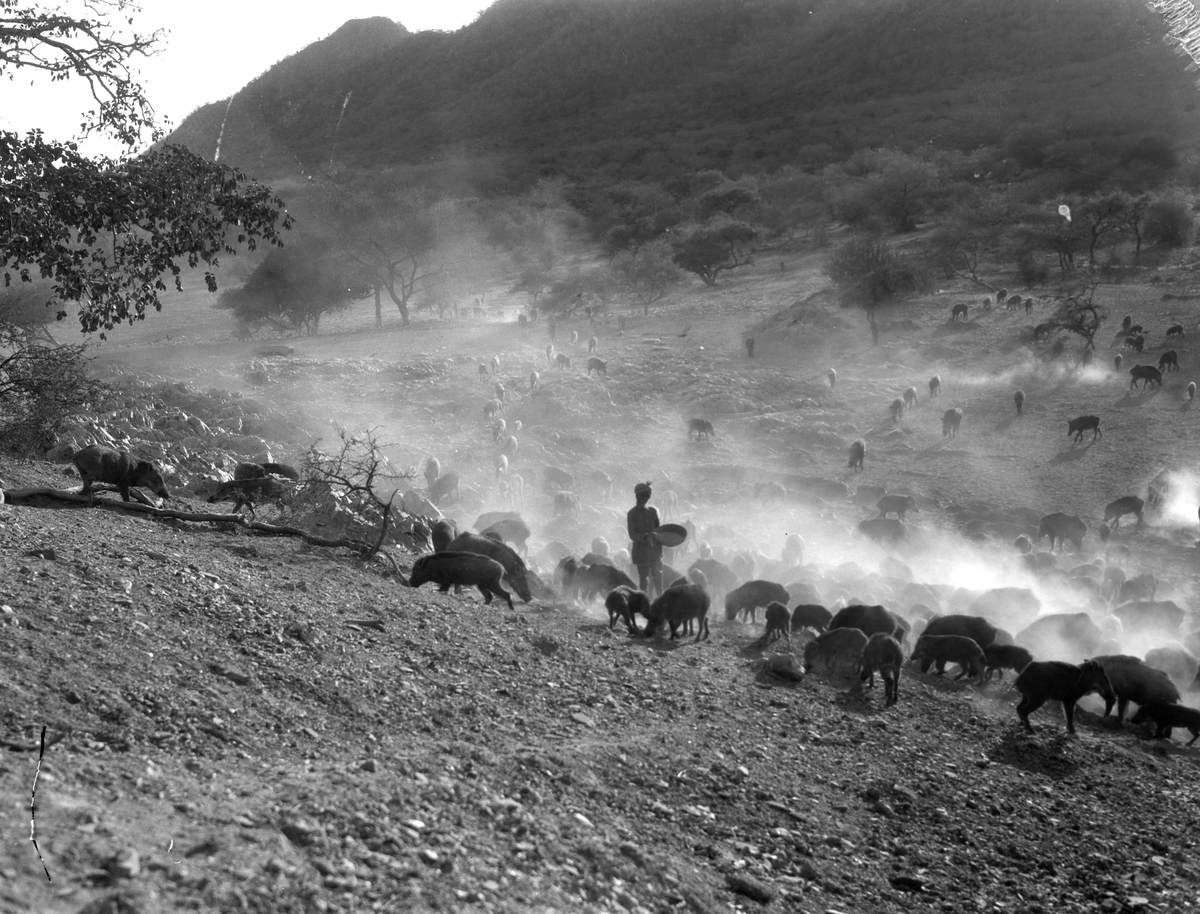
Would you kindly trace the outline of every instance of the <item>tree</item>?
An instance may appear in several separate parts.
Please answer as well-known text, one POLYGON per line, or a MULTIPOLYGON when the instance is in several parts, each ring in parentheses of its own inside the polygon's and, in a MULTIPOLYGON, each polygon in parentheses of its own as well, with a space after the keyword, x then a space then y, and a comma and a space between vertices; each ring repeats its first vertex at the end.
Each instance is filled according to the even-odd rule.
POLYGON ((880 238, 866 235, 853 238, 842 245, 831 254, 826 264, 825 272, 840 290, 845 304, 865 308, 874 344, 879 342, 878 310, 904 300, 925 287, 925 280, 918 264, 898 252, 880 238))
POLYGON ((932 233, 927 249, 932 260, 950 275, 964 276, 981 285, 987 285, 978 275, 979 268, 993 256, 1013 221, 1013 207, 1005 200, 989 196, 964 205, 955 210, 932 233))
POLYGON ((672 260, 672 252, 668 241, 660 240, 642 246, 636 250, 622 252, 613 259, 613 268, 629 292, 643 305, 644 314, 648 315, 649 305, 664 297, 671 286, 679 281, 681 273, 672 260))
MULTIPOLYGON (((237 170, 205 160, 180 147, 163 146, 134 159, 87 158, 73 144, 48 140, 37 130, 23 137, 0 131, 0 251, 4 284, 41 278, 52 280, 59 318, 66 316, 63 303, 79 303, 79 319, 85 333, 143 319, 148 309, 161 310, 162 276, 170 274, 177 289, 182 289, 182 265, 218 267, 221 254, 233 254, 242 246, 253 251, 258 241, 281 245, 280 232, 292 226, 281 199, 237 170)), ((48 73, 55 82, 78 76, 87 82, 97 107, 84 115, 83 131, 108 133, 133 150, 146 130, 157 140, 153 111, 130 67, 131 58, 151 53, 162 35, 125 34, 110 26, 110 18, 130 21, 139 8, 126 0, 89 0, 82 18, 38 6, 16 7, 17 0, 0 0, 0 75, 28 68, 48 73)), ((204 272, 209 291, 217 289, 213 271, 204 272)))
POLYGON ((0 315, 0 440, 6 450, 24 454, 43 452, 53 444, 59 430, 70 416, 92 406, 100 391, 100 385, 88 378, 86 348, 81 344, 46 346, 33 329, 8 323, 0 315))
POLYGON ((232 311, 241 326, 254 328, 267 323, 279 331, 296 330, 311 335, 318 334, 320 321, 325 314, 345 309, 351 302, 367 294, 368 288, 353 265, 335 254, 335 250, 326 240, 311 238, 298 241, 283 249, 271 251, 242 287, 223 291, 217 306, 232 311))
POLYGON ((741 221, 729 219, 719 219, 693 228, 685 233, 673 245, 673 261, 683 269, 700 277, 707 286, 714 286, 719 273, 753 263, 755 247, 759 234, 755 228, 741 221))
POLYGON ((896 150, 880 150, 873 155, 870 163, 876 172, 865 182, 864 193, 865 198, 894 231, 902 233, 910 232, 916 229, 918 220, 927 210, 932 196, 937 187, 938 174, 935 165, 896 150))
POLYGON ((1120 232, 1128 223, 1127 213, 1131 205, 1131 197, 1120 191, 1093 196, 1072 207, 1072 218, 1080 223, 1088 249, 1088 267, 1094 266, 1096 249, 1110 236, 1120 232))
POLYGON ((1145 221, 1147 241, 1167 247, 1183 247, 1188 243, 1194 224, 1194 219, 1190 201, 1179 191, 1170 191, 1158 196, 1148 205, 1145 221))
POLYGON ((1107 310, 1094 302, 1094 297, 1100 281, 1089 275, 1075 292, 1062 295, 1051 322, 1054 326, 1079 336, 1085 341, 1085 351, 1090 350, 1094 351, 1094 337, 1108 316, 1107 310))
POLYGON ((441 222, 447 213, 420 191, 390 183, 384 178, 372 177, 367 185, 355 186, 339 178, 330 178, 321 195, 321 216, 332 225, 337 244, 348 260, 357 266, 360 276, 370 284, 375 296, 377 328, 382 326, 381 298, 384 291, 399 310, 404 327, 410 324, 409 304, 415 294, 441 274, 441 266, 433 264, 440 237, 441 222))

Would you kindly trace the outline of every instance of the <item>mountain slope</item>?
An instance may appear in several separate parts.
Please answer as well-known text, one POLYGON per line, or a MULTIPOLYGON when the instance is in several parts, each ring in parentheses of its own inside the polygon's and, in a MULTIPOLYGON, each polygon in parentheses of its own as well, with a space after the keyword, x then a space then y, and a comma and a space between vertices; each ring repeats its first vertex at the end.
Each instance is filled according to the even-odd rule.
MULTIPOLYGON (((1162 20, 1137 0, 1011 0, 1003 5, 976 0, 821 0, 801 7, 784 0, 598 0, 584 4, 560 0, 500 0, 470 25, 453 33, 410 33, 384 19, 357 21, 270 69, 235 96, 226 125, 222 157, 266 177, 323 168, 333 161, 359 167, 412 165, 456 157, 500 156, 508 179, 602 171, 636 177, 711 166, 734 172, 769 169, 800 158, 820 164, 863 146, 935 143, 967 149, 1000 143, 1013 128, 1041 125, 1064 137, 1105 142, 1123 134, 1164 136, 1170 143, 1181 140, 1180 116, 1194 106, 1194 89, 1179 60, 1161 42, 1162 20)), ((203 154, 212 155, 225 105, 211 105, 187 118, 172 138, 203 154)))

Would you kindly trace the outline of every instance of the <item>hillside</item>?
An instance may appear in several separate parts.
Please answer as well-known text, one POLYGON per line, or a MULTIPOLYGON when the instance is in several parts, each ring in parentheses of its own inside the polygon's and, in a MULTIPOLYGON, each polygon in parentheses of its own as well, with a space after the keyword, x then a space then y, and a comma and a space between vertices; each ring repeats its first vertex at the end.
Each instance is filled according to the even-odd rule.
POLYGON ((801 7, 785 0, 661 0, 652 4, 630 0, 499 0, 470 25, 452 33, 411 33, 383 19, 354 22, 273 67, 225 103, 210 104, 185 119, 170 139, 211 157, 223 120, 222 158, 267 179, 321 170, 334 162, 359 168, 416 167, 426 176, 451 166, 461 189, 510 190, 549 174, 661 179, 683 172, 715 168, 734 174, 769 171, 785 164, 823 165, 861 147, 936 145, 967 150, 1007 143, 1015 132, 1043 129, 1053 138, 1118 153, 1148 135, 1178 146, 1196 139, 1186 112, 1195 110, 1194 89, 1179 59, 1161 41, 1163 21, 1138 0, 1014 0, 1001 4, 975 0, 819 0, 801 7))
MULTIPOLYGON (((1033 713, 1033 735, 1020 729, 1011 674, 987 685, 903 669, 899 703, 889 708, 851 672, 813 668, 796 681, 764 670, 768 657, 801 658, 806 633, 764 644, 762 622, 727 621, 718 598, 708 641, 649 639, 610 628, 602 606, 549 598, 509 607, 407 586, 388 565, 282 538, 36 498, 0 504, 0 706, 5 843, 0 853, 0 909, 65 914, 178 911, 730 912, 1182 912, 1196 902, 1200 747, 1152 741, 1146 728, 1103 718, 1103 702, 1085 698, 1071 737, 1054 702, 1033 713), (52 738, 37 784, 36 834, 52 883, 27 839, 35 750, 43 726, 52 738)), ((517 505, 534 530, 528 554, 549 580, 556 541, 580 555, 599 534, 619 548, 633 481, 650 478, 663 511, 670 493, 720 559, 746 552, 759 571, 824 602, 877 600, 907 617, 973 611, 991 587, 1019 587, 1031 593, 991 603, 995 621, 1018 633, 1036 612, 1087 612, 1130 654, 1178 637, 1195 646, 1200 580, 1195 568, 1200 432, 1184 387, 1199 376, 1194 271, 1170 265, 1100 291, 1104 306, 1149 327, 1145 363, 1157 361, 1166 327, 1181 321, 1180 366, 1161 389, 1129 392, 1128 373, 1110 368, 1121 340, 1105 333, 1095 366, 1077 367, 1072 339, 1032 341, 1030 329, 1051 307, 1040 295, 1033 313, 980 309, 978 292, 952 285, 897 313, 874 348, 861 315, 831 305, 817 255, 799 249, 735 274, 720 288, 695 287, 642 316, 559 323, 555 345, 574 360, 571 369, 546 365, 546 325, 518 326, 503 288, 487 294, 509 320, 429 320, 372 331, 369 309, 343 314, 290 354, 256 355, 257 343, 232 341, 197 309, 168 308, 170 339, 115 334, 96 367, 161 377, 136 410, 122 405, 95 420, 187 468, 171 483, 174 508, 208 511, 195 469, 225 437, 264 435, 276 459, 293 460, 335 421, 381 428, 398 467, 418 466, 431 453, 462 475, 462 503, 443 507, 464 526, 506 503, 492 466, 493 431, 479 411, 497 379, 507 387, 506 417, 522 441, 513 466, 526 483, 517 505), (1178 633, 1115 623, 1107 573, 1156 575, 1157 596, 1186 610, 1178 633), (1179 473, 1170 503, 1101 544, 1095 533, 1105 502, 1145 486, 1163 468, 1179 473), (1019 557, 1011 542, 1048 510, 1079 512, 1091 526, 1082 551, 1019 557), (887 552, 853 533, 884 491, 916 497, 907 544, 887 552), (579 479, 580 516, 557 516, 541 484, 548 466, 568 467, 579 479), (1076 446, 1064 436, 1065 417, 1098 413, 1105 437, 1076 446), (805 537, 803 562, 785 567, 776 557, 788 532, 805 537), (896 422, 888 402, 915 383, 921 399, 896 422), (708 442, 689 437, 684 419, 706 415, 717 432, 708 442), (607 375, 586 375, 587 339, 594 332, 607 375), (964 408, 961 436, 942 437, 941 412, 964 408), (866 440, 864 472, 846 466, 846 446, 866 440), (494 354, 503 368, 482 385, 476 367, 494 354), (945 385, 939 400, 927 401, 924 383, 936 371, 945 385), (782 497, 756 500, 756 483, 782 483, 782 497), (741 344, 753 327, 761 331, 753 361, 741 344), (613 477, 611 497, 593 482, 596 469, 613 477), (947 320, 958 302, 971 303, 967 322, 947 320), (1029 396, 1021 418, 1011 404, 1016 387, 1029 396)), ((79 484, 60 465, 2 460, 0 489, 79 484)), ((1040 657, 1079 649, 1036 644, 1040 657)), ((405 574, 416 556, 394 551, 405 574)))

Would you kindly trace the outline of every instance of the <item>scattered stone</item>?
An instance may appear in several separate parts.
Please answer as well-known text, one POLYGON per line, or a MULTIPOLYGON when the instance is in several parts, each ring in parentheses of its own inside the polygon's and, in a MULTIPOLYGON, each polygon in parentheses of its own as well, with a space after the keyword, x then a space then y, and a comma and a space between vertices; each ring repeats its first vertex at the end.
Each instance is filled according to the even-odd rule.
POLYGON ((731 891, 737 894, 743 895, 765 905, 770 903, 775 896, 775 889, 752 877, 742 873, 732 873, 726 875, 726 882, 731 891))

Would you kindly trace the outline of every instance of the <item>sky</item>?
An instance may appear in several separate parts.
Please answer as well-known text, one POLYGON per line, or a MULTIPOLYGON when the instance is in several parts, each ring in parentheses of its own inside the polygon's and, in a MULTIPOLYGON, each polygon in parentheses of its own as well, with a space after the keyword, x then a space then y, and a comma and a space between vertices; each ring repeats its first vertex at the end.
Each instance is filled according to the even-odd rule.
MULTIPOLYGON (((188 3, 177 0, 140 0, 141 14, 135 14, 133 28, 142 33, 162 28, 168 31, 159 54, 136 64, 148 96, 160 116, 177 125, 200 105, 225 99, 280 60, 325 37, 349 20, 379 16, 390 18, 412 31, 440 30, 453 31, 473 21, 494 0, 339 0, 333 3, 298 3, 287 0, 207 0, 203 3, 188 3)), ((3 84, 0 129, 21 132, 39 126, 51 139, 77 139, 81 111, 91 106, 90 96, 77 80, 64 83, 32 82, 32 72, 16 70, 13 82, 3 84)), ((115 154, 119 147, 92 139, 83 144, 84 152, 115 154)), ((83 5, 75 0, 38 4, 67 13, 77 12, 83 5)))

